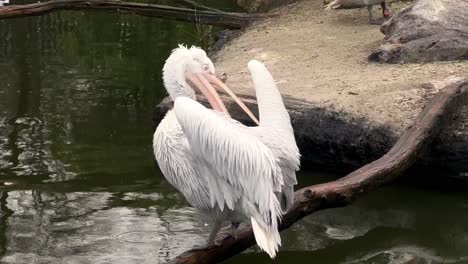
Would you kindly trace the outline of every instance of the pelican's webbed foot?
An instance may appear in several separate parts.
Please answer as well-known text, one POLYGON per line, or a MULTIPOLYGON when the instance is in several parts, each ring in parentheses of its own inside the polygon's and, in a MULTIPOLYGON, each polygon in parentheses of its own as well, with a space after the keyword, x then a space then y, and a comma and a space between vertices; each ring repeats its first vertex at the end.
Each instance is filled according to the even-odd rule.
POLYGON ((237 228, 238 228, 240 223, 235 222, 231 222, 229 225, 221 229, 216 236, 215 241, 214 241, 216 246, 220 244, 226 239, 230 237, 237 239, 237 228))

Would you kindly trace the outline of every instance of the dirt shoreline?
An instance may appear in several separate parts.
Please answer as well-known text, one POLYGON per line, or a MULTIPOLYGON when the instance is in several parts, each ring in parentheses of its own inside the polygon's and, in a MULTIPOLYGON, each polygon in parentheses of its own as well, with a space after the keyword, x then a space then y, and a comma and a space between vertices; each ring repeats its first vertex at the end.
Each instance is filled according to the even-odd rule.
MULTIPOLYGON (((361 166, 379 157, 389 149, 407 125, 411 123, 431 97, 447 83, 461 77, 468 77, 468 62, 449 62, 425 64, 389 65, 367 63, 367 57, 383 38, 378 26, 367 25, 367 9, 324 11, 322 1, 304 0, 271 10, 278 15, 258 22, 237 34, 215 53, 217 72, 227 73, 227 84, 237 93, 249 99, 254 95, 246 65, 250 59, 256 59, 265 63, 276 79, 290 112, 305 166, 336 167, 347 170, 361 166)), ((416 166, 420 169, 449 171, 454 175, 468 179, 468 104, 449 128, 445 130, 437 141, 416 166)), ((160 105, 155 115, 155 121, 171 103, 166 102, 160 105)), ((401 8, 403 4, 393 4, 393 8, 401 8)), ((239 112, 234 117, 245 119, 239 112)), ((250 103, 254 104, 254 100, 248 99, 250 103)))

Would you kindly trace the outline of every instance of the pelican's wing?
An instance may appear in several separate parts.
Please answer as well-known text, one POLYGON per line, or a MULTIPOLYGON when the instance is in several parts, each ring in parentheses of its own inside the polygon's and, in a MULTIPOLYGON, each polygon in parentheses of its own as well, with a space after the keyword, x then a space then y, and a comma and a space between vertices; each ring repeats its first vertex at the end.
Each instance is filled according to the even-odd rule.
POLYGON ((283 131, 279 131, 261 127, 253 127, 248 130, 250 134, 255 136, 270 149, 277 159, 277 164, 280 166, 284 184, 280 198, 281 205, 284 211, 288 211, 291 207, 294 201, 294 187, 297 183, 296 171, 298 171, 300 163, 300 153, 294 141, 291 141, 289 136, 283 131))
POLYGON ((263 63, 252 59, 248 64, 248 68, 254 85, 258 104, 259 112, 260 126, 265 127, 272 127, 284 129, 288 129, 292 135, 292 128, 289 114, 284 105, 282 97, 278 89, 272 76, 263 63))
POLYGON ((276 162, 274 154, 259 140, 246 132, 246 127, 232 121, 226 117, 206 108, 192 99, 182 97, 175 100, 174 109, 177 118, 186 136, 192 150, 206 169, 207 177, 213 177, 207 181, 210 186, 210 194, 213 207, 217 203, 222 210, 226 204, 230 209, 234 209, 233 199, 242 197, 255 206, 257 210, 265 221, 274 216, 280 217, 279 203, 274 193, 281 190, 282 182, 281 170, 276 162))
POLYGON ((263 64, 255 60, 251 60, 248 65, 255 89, 258 103, 259 112, 260 126, 249 129, 249 133, 260 139, 275 155, 281 168, 284 182, 282 205, 283 209, 288 210, 293 202, 293 187, 297 184, 296 171, 299 170, 300 160, 300 154, 295 139, 289 114, 284 104, 280 93, 271 74, 263 64))
POLYGON ((173 111, 169 111, 157 127, 153 137, 153 149, 155 157, 161 171, 165 177, 174 187, 180 191, 191 205, 197 208, 201 208, 210 209, 210 200, 206 186, 206 182, 201 173, 200 166, 197 166, 197 159, 192 155, 192 151, 188 142, 177 120, 173 111))

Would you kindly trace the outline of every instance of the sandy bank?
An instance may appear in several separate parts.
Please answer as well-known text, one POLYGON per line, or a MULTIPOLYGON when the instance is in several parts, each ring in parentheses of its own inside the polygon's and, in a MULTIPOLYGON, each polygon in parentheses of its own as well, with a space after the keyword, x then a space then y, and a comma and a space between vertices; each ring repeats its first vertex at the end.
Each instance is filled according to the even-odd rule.
POLYGON ((253 94, 246 66, 248 61, 255 58, 265 63, 276 79, 283 94, 291 97, 305 100, 322 106, 344 111, 373 121, 400 130, 412 121, 427 101, 441 86, 422 85, 429 82, 437 83, 451 76, 468 76, 468 63, 447 63, 396 65, 368 64, 367 57, 373 48, 377 47, 383 36, 379 31, 379 26, 367 25, 367 10, 342 10, 329 12, 323 11, 322 1, 302 1, 297 3, 282 7, 273 11, 281 15, 255 24, 249 28, 240 36, 226 45, 217 55, 217 70, 228 74, 227 84, 238 92, 245 94, 253 94))
MULTIPOLYGON (((218 71, 226 72, 228 76, 227 84, 240 94, 254 95, 246 65, 250 59, 257 59, 265 63, 276 79, 283 94, 288 97, 304 101, 316 108, 326 108, 354 118, 368 120, 372 126, 386 128, 397 136, 418 115, 425 104, 448 80, 468 76, 468 62, 446 62, 442 63, 395 65, 371 64, 367 62, 367 57, 383 38, 378 26, 367 25, 367 9, 330 11, 324 11, 322 1, 307 0, 298 2, 273 10, 278 16, 258 22, 251 26, 217 53, 216 63, 218 71)), ((464 114, 444 137, 455 137, 460 141, 468 140, 468 105, 464 110, 464 114)), ((393 4, 393 8, 401 8, 404 4, 393 4)))

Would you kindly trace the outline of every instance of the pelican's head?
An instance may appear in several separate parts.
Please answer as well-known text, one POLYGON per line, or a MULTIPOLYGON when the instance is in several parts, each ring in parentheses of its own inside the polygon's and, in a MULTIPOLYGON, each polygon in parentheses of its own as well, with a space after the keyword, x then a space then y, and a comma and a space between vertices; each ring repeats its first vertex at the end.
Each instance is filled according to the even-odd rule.
POLYGON ((164 84, 171 98, 174 99, 179 96, 183 96, 195 98, 195 93, 192 87, 188 83, 189 76, 205 74, 214 74, 215 72, 214 66, 212 62, 208 57, 203 49, 196 47, 188 48, 180 44, 179 47, 173 50, 168 59, 167 59, 163 68, 163 76, 164 84))
POLYGON ((180 44, 179 47, 173 50, 168 59, 167 59, 163 68, 163 79, 165 87, 170 96, 174 100, 180 96, 188 97, 194 99, 196 98, 195 94, 195 90, 198 90, 206 96, 213 108, 222 111, 227 111, 224 105, 211 84, 216 79, 214 66, 212 62, 208 57, 206 53, 203 49, 196 47, 188 48, 180 44))
POLYGON ((229 94, 254 121, 259 124, 255 117, 233 92, 220 80, 215 75, 215 69, 213 64, 203 49, 196 47, 188 48, 180 44, 179 47, 173 50, 166 62, 163 68, 163 79, 165 87, 170 96, 173 100, 181 96, 196 99, 195 90, 199 91, 206 97, 212 108, 218 111, 228 113, 226 108, 215 88, 220 89, 229 94))

